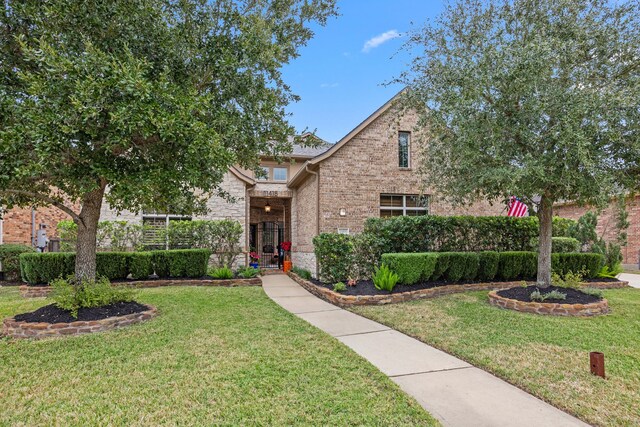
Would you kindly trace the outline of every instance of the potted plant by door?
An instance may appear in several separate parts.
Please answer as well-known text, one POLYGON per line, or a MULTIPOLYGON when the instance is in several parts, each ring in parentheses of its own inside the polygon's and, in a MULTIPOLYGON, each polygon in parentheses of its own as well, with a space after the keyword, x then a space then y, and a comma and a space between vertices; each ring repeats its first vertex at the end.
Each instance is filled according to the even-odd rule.
POLYGON ((284 251, 285 251, 285 255, 283 265, 283 269, 285 273, 289 271, 292 267, 292 263, 290 259, 290 255, 289 253, 291 249, 292 243, 289 241, 284 241, 286 242, 282 242, 281 246, 284 251))
POLYGON ((257 269, 259 268, 259 262, 260 256, 257 252, 253 251, 249 253, 250 260, 250 267, 257 269))

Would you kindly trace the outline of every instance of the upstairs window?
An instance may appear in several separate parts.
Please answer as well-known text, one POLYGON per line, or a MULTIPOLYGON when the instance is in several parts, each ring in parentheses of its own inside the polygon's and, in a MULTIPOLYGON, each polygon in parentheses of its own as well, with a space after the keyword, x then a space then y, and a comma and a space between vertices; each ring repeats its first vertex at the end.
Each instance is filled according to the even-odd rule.
POLYGON ((274 167, 273 170, 273 180, 276 181, 287 181, 287 168, 279 167, 274 167))
POLYGON ((268 181, 270 178, 270 168, 268 167, 261 167, 264 173, 262 176, 257 176, 257 180, 262 181, 268 181))
POLYGON ((398 135, 398 156, 399 160, 398 164, 400 168, 409 168, 409 160, 410 138, 410 132, 400 131, 398 135))
POLYGON ((424 195, 408 194, 380 194, 380 217, 405 216, 409 216, 428 215, 428 196, 424 195))

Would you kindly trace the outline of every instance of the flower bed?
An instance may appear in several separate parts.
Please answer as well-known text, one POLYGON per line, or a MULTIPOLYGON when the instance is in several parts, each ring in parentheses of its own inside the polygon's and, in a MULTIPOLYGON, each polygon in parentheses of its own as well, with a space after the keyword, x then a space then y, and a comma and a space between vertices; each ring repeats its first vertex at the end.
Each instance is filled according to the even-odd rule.
MULTIPOLYGON (((373 295, 362 294, 358 295, 346 295, 332 290, 327 286, 316 284, 299 276, 295 273, 289 272, 290 277, 308 291, 314 295, 338 306, 369 305, 380 305, 397 303, 469 291, 498 290, 511 288, 522 285, 523 281, 485 282, 454 284, 448 284, 444 282, 439 282, 420 289, 420 286, 408 287, 397 287, 400 291, 404 288, 415 289, 405 291, 389 293, 380 293, 373 295)), ((627 286, 628 282, 588 282, 589 286, 604 289, 608 285, 615 285, 611 287, 620 287, 627 286)))
MULTIPOLYGON (((16 320, 16 317, 25 316, 23 315, 8 318, 3 321, 3 335, 14 338, 31 338, 38 339, 50 337, 82 335, 83 334, 106 331, 142 322, 151 319, 157 315, 157 309, 152 306, 144 306, 140 305, 140 311, 118 316, 114 316, 93 320, 81 320, 69 322, 59 322, 55 323, 43 322, 32 322, 24 320, 16 320)), ((25 315, 31 315, 37 312, 28 313, 25 315)), ((46 306, 41 309, 45 309, 50 306, 46 306)))
POLYGON ((578 303, 546 302, 524 301, 503 295, 507 291, 511 291, 511 289, 506 290, 489 292, 489 303, 497 307, 528 313, 563 316, 593 316, 605 314, 609 312, 609 307, 606 299, 597 299, 592 302, 588 302, 584 304, 578 303))
MULTIPOLYGON (((262 286, 262 280, 256 277, 247 279, 243 278, 225 279, 191 279, 187 278, 165 279, 156 279, 140 280, 121 282, 113 282, 114 285, 122 285, 143 288, 174 286, 220 286, 227 287, 250 286, 262 286)), ((21 296, 28 298, 47 297, 52 291, 51 286, 40 286, 20 285, 20 290, 21 296)))

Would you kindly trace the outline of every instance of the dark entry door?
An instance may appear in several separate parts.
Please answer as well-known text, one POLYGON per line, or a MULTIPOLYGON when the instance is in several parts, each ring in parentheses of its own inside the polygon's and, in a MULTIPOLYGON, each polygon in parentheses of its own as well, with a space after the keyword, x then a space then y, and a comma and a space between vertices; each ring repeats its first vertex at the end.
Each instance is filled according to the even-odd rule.
POLYGON ((274 222, 264 222, 259 225, 255 241, 256 241, 256 249, 260 254, 261 257, 259 263, 261 268, 280 268, 281 261, 278 257, 278 248, 284 237, 284 227, 282 223, 274 222))

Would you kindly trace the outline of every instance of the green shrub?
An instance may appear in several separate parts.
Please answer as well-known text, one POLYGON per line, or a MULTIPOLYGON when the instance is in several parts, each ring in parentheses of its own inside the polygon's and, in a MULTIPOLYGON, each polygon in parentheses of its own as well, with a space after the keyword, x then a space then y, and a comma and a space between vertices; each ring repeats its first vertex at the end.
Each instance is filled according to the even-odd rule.
POLYGON ((580 289, 583 284, 583 277, 582 273, 578 272, 568 272, 563 275, 561 275, 555 272, 552 272, 551 279, 552 284, 559 287, 566 288, 580 289))
POLYGON ((447 262, 448 268, 443 272, 445 280, 453 282, 457 282, 461 280, 472 280, 476 278, 478 273, 480 256, 476 253, 468 252, 444 252, 438 254, 438 257, 448 258, 447 262))
POLYGON ((553 290, 545 293, 541 293, 540 290, 536 289, 530 294, 530 298, 532 301, 543 302, 547 300, 566 300, 566 294, 556 290, 553 290))
POLYGON ((496 276, 498 272, 500 253, 493 251, 484 251, 479 253, 479 260, 478 279, 482 281, 492 281, 496 276))
POLYGON ((570 237, 552 237, 552 252, 557 253, 575 253, 580 251, 580 243, 577 239, 570 237))
POLYGON ((225 267, 218 267, 210 269, 209 274, 209 275, 215 279, 232 279, 234 276, 233 272, 229 267, 223 266, 225 267))
POLYGON ((333 289, 334 292, 342 292, 346 291, 347 288, 344 282, 339 282, 334 284, 333 289))
POLYGON ((295 267, 292 267, 291 271, 302 278, 306 280, 310 280, 312 277, 312 275, 310 271, 299 267, 293 266, 295 267))
POLYGON ((78 318, 78 310, 82 308, 87 308, 100 307, 120 302, 132 301, 134 298, 134 293, 132 289, 123 287, 112 287, 107 278, 103 277, 96 281, 86 281, 76 284, 73 283, 73 277, 66 279, 60 278, 52 281, 51 285, 53 289, 52 297, 56 306, 63 310, 69 311, 74 318, 78 318))
POLYGON ((167 277, 190 277, 195 278, 205 276, 207 273, 208 263, 211 253, 209 249, 186 249, 180 250, 153 251, 153 258, 154 270, 157 275, 162 278, 167 277))
POLYGON ((605 259, 603 255, 594 253, 554 253, 552 256, 552 265, 553 271, 561 275, 564 275, 570 272, 583 274, 585 278, 595 278, 601 270, 605 263, 605 259))
MULTIPOLYGON (((503 251, 532 251, 536 248, 531 244, 534 238, 538 236, 538 217, 517 218, 502 216, 444 216, 428 215, 426 216, 404 216, 388 218, 370 218, 366 220, 364 233, 377 236, 385 253, 450 252, 503 251)), ((562 218, 553 218, 553 235, 567 237, 568 227, 576 221, 562 218)))
MULTIPOLYGON (((142 250, 144 246, 144 237, 152 227, 146 225, 138 224, 126 221, 99 221, 98 226, 96 240, 96 245, 98 249, 107 249, 114 252, 125 252, 129 250, 142 250)), ((75 251, 77 238, 77 225, 71 220, 64 220, 57 223, 57 230, 61 240, 61 249, 64 251, 75 251)))
POLYGON ((75 269, 75 253, 61 252, 59 253, 22 253, 20 256, 20 268, 23 281, 30 284, 46 284, 55 279, 69 276, 73 274, 75 269))
POLYGON ((153 272, 153 252, 135 252, 129 254, 129 273, 131 274, 131 278, 136 280, 148 278, 153 272))
POLYGON ((352 237, 353 247, 353 268, 351 274, 351 279, 370 279, 373 273, 375 268, 380 262, 382 254, 385 250, 384 245, 384 240, 378 236, 370 233, 360 233, 352 237))
POLYGON ((604 298, 604 292, 600 289, 586 287, 588 288, 582 288, 581 291, 586 294, 600 298, 604 298))
POLYGON ((422 280, 429 280, 433 274, 436 265, 437 257, 436 253, 395 253, 391 254, 382 254, 382 262, 390 267, 389 268, 398 274, 399 282, 406 285, 412 285, 422 280))
POLYGON ((353 254, 354 249, 352 236, 334 233, 323 233, 313 238, 314 250, 319 268, 319 278, 325 282, 334 283, 348 279, 351 275, 354 263, 353 254))
POLYGON ((129 273, 129 257, 130 253, 124 252, 98 252, 96 255, 96 277, 105 277, 110 280, 122 280, 126 279, 129 273))
POLYGON ((258 269, 251 267, 246 267, 238 271, 238 273, 237 273, 239 277, 247 279, 254 278, 258 276, 260 272, 258 269))
POLYGON ((372 279, 375 287, 379 290, 385 290, 391 292, 398 282, 398 275, 392 271, 389 267, 383 264, 378 268, 376 268, 372 279))
POLYGON ((503 252, 499 254, 499 257, 498 277, 504 280, 529 279, 535 278, 537 270, 537 253, 533 252, 503 252))
POLYGON ((617 277, 618 275, 624 271, 622 266, 620 264, 616 266, 615 265, 614 269, 610 269, 609 266, 605 265, 603 266, 597 276, 599 278, 606 278, 613 279, 617 277))
POLYGON ((443 252, 441 253, 437 253, 436 265, 431 279, 432 280, 436 281, 440 279, 444 276, 450 265, 451 258, 448 252, 443 252))
POLYGON ((4 272, 4 276, 5 280, 16 280, 20 279, 20 262, 19 258, 21 253, 31 253, 36 251, 32 247, 19 244, 2 244, 0 247, 0 264, 1 266, 0 271, 4 272))

